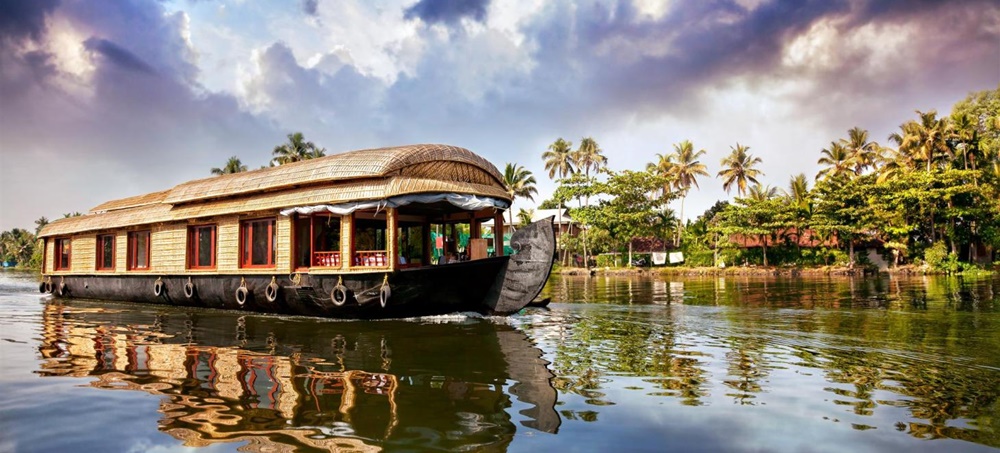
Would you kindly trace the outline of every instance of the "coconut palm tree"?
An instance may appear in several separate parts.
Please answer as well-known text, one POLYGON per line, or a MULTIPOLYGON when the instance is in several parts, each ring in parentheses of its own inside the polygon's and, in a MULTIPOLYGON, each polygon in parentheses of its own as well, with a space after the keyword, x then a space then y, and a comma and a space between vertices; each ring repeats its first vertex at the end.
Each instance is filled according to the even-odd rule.
POLYGON ((848 130, 848 139, 842 139, 842 144, 846 149, 850 160, 854 166, 853 170, 856 175, 861 175, 867 168, 874 167, 879 146, 877 143, 869 141, 869 136, 868 131, 857 127, 848 130))
POLYGON ((534 209, 523 209, 523 208, 518 211, 517 217, 521 225, 526 225, 531 223, 533 219, 534 213, 534 209))
POLYGON ((909 121, 900 126, 901 133, 894 133, 888 138, 899 145, 899 151, 907 154, 914 160, 926 162, 926 171, 930 172, 935 161, 940 159, 945 154, 951 154, 951 150, 948 146, 946 141, 949 129, 948 117, 938 119, 936 110, 932 110, 925 113, 918 110, 919 121, 909 121))
POLYGON ((648 173, 667 178, 659 192, 659 197, 667 197, 671 192, 674 186, 673 181, 674 173, 673 169, 674 163, 674 154, 662 154, 657 152, 655 162, 647 163, 646 169, 648 173))
MULTIPOLYGON (((599 171, 607 165, 607 159, 602 153, 602 151, 596 141, 590 137, 586 137, 581 140, 580 146, 575 153, 575 161, 580 169, 582 169, 589 180, 590 170, 593 169, 595 173, 599 171)), ((587 247, 587 230, 583 229, 583 253, 584 263, 587 263, 589 258, 587 247)), ((589 206, 589 195, 585 195, 584 205, 589 206)))
POLYGON ((755 201, 766 201, 775 198, 778 194, 778 189, 769 185, 763 187, 759 182, 750 188, 749 193, 749 198, 755 201))
MULTIPOLYGON (((531 172, 522 166, 511 163, 507 163, 504 171, 503 180, 506 191, 511 198, 512 202, 518 198, 526 198, 533 201, 533 195, 537 194, 536 181, 531 172)), ((508 211, 510 215, 510 224, 513 225, 513 220, 514 216, 513 209, 509 207, 508 211)))
POLYGON ((703 149, 695 152, 692 144, 689 140, 685 140, 678 144, 674 144, 674 156, 676 160, 672 167, 672 171, 675 178, 674 183, 675 187, 679 190, 681 199, 680 217, 678 223, 675 245, 679 245, 682 231, 684 224, 684 203, 691 186, 693 186, 700 189, 697 180, 697 176, 708 176, 707 167, 697 159, 707 153, 703 149))
POLYGON ((247 171, 247 166, 242 164, 239 158, 232 156, 228 160, 225 166, 221 168, 212 168, 210 172, 214 175, 220 175, 238 173, 247 171))
POLYGON ((735 184, 740 196, 745 196, 749 183, 759 184, 757 177, 762 176, 764 173, 754 167, 763 161, 758 157, 755 157, 748 152, 749 147, 741 145, 738 142, 735 147, 731 147, 731 154, 725 158, 721 160, 722 170, 718 172, 717 176, 723 178, 723 187, 728 194, 731 187, 735 184))
POLYGON ((275 165, 279 165, 311 159, 325 156, 325 148, 320 148, 312 142, 305 140, 302 132, 295 132, 287 135, 288 142, 274 147, 272 154, 275 156, 272 161, 275 165))
POLYGON ((853 170, 855 166, 850 153, 843 141, 833 141, 828 148, 823 149, 821 152, 822 157, 816 163, 827 166, 816 174, 815 180, 821 180, 843 178, 847 178, 854 175, 853 170))
POLYGON ((50 221, 44 216, 42 216, 34 222, 36 224, 36 228, 35 235, 37 236, 40 232, 50 221))
MULTIPOLYGON (((564 178, 576 172, 575 154, 572 150, 572 143, 566 141, 560 137, 556 141, 549 145, 548 150, 543 152, 542 156, 544 163, 544 167, 548 172, 548 177, 554 180, 557 174, 560 178, 564 178)), ((557 213, 559 228, 562 229, 562 222, 563 204, 561 198, 558 202, 558 209, 557 213)), ((566 254, 563 250, 563 259, 565 262, 566 254)), ((560 229, 560 239, 562 233, 560 229)))
POLYGON ((807 178, 803 172, 797 175, 790 178, 789 185, 787 190, 783 190, 783 194, 797 207, 806 208, 809 202, 809 184, 807 178))
POLYGON ((596 172, 607 165, 607 158, 602 154, 602 150, 593 138, 589 137, 582 139, 579 147, 575 153, 574 160, 579 169, 584 171, 585 175, 589 177, 591 168, 596 172))

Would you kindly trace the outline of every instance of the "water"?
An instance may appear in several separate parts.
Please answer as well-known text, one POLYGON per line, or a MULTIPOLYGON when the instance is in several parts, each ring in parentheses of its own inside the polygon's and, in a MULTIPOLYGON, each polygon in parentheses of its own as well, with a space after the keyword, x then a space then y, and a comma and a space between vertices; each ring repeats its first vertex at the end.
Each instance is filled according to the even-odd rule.
POLYGON ((554 299, 548 310, 530 309, 506 319, 461 315, 398 321, 352 322, 90 301, 58 301, 39 296, 31 275, 0 273, 0 451, 291 451, 295 450, 404 451, 990 451, 1000 448, 1000 278, 965 280, 941 277, 881 278, 693 278, 669 280, 625 277, 553 278, 542 295, 554 299))

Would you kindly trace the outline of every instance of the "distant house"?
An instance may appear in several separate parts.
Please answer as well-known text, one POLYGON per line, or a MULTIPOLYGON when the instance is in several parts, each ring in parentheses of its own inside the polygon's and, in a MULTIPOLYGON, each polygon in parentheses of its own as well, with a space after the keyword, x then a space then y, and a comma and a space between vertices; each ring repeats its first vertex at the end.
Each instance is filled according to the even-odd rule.
POLYGON ((674 245, 662 238, 654 237, 636 237, 631 240, 631 248, 633 253, 643 254, 647 253, 662 252, 674 249, 674 245))
POLYGON ((796 228, 788 228, 790 229, 779 230, 763 236, 753 235, 748 236, 737 234, 732 235, 728 238, 730 242, 740 248, 757 248, 761 247, 761 238, 767 247, 771 247, 785 245, 797 245, 803 248, 812 248, 821 247, 836 248, 841 246, 836 235, 831 235, 826 238, 822 238, 815 230, 807 229, 800 231, 796 228))
MULTIPOLYGON (((566 209, 563 210, 562 216, 560 222, 559 209, 537 209, 533 211, 532 222, 544 219, 548 217, 553 217, 553 223, 557 238, 563 234, 569 234, 573 236, 579 235, 581 231, 581 225, 573 220, 566 209)), ((520 227, 521 223, 519 218, 515 215, 513 225, 504 224, 505 233, 508 234, 520 227)), ((489 220, 482 225, 492 227, 494 221, 489 220)))

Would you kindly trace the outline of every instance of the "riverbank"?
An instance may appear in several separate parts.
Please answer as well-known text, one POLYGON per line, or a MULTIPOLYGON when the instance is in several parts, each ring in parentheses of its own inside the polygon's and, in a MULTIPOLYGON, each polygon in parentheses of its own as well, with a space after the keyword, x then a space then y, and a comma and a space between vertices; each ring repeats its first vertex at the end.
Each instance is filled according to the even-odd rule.
MULTIPOLYGON (((579 268, 564 268, 554 269, 553 273, 564 275, 645 275, 680 276, 843 276, 852 276, 871 275, 882 273, 893 275, 943 275, 947 273, 925 266, 907 265, 880 270, 874 267, 820 266, 813 267, 799 266, 739 266, 722 268, 714 267, 671 267, 653 268, 645 267, 613 268, 609 267, 585 269, 579 268)), ((992 275, 993 271, 989 270, 975 269, 958 275, 992 275)))

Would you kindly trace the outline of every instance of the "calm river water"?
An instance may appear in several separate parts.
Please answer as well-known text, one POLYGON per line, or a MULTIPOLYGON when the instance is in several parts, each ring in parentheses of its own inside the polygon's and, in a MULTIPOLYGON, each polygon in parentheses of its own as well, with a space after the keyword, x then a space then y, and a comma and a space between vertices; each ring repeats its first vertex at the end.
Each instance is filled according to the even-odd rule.
POLYGON ((1000 279, 910 278, 692 278, 668 280, 636 277, 552 278, 543 295, 554 299, 548 310, 530 309, 507 319, 460 315, 400 321, 353 322, 89 301, 59 301, 40 296, 32 276, 7 272, 0 277, 0 451, 381 451, 989 451, 1000 448, 1000 279))

